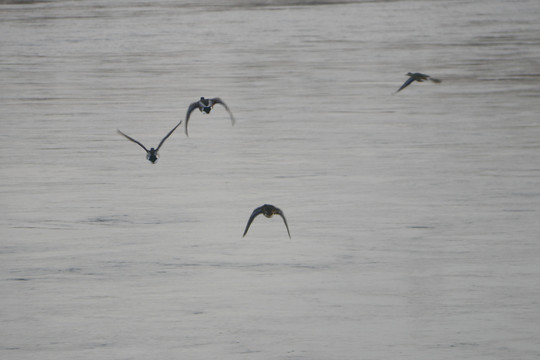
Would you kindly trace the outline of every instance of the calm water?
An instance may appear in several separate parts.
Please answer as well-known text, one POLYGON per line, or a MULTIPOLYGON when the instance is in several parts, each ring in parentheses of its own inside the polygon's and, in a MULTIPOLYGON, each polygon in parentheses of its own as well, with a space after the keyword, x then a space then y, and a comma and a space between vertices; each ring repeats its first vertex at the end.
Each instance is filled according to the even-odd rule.
POLYGON ((0 358, 5 359, 453 359, 540 359, 540 117, 540 3, 536 1, 248 1, 117 1, 0 1, 0 154, 1 168, 0 317, 0 358), (224 108, 216 107, 210 115, 193 112, 189 139, 181 127, 162 145, 160 162, 150 165, 142 149, 115 133, 118 128, 152 148, 184 117, 188 105, 202 96, 225 99, 238 120, 233 128, 224 108), (289 240, 281 219, 257 217, 245 239, 241 236, 252 209, 268 202, 285 210, 293 240, 289 240), (426 73, 443 80, 442 84, 416 83, 394 95, 409 71, 426 73))

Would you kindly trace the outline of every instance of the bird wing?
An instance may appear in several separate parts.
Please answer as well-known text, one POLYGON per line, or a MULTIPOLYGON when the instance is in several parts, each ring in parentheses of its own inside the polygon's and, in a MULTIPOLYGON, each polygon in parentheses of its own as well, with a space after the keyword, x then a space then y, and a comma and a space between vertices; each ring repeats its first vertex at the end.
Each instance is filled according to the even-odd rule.
POLYGON ((256 217, 260 214, 262 213, 262 206, 257 208, 256 208, 252 213, 249 219, 244 232, 243 237, 246 235, 251 224, 255 218, 256 217))
POLYGON ((189 106, 186 114, 185 125, 185 133, 187 137, 188 135, 188 123, 190 116, 193 111, 199 107, 198 104, 199 103, 198 101, 190 104, 190 106, 189 106))
POLYGON ((181 120, 167 135, 163 138, 156 149, 156 153, 157 152, 165 141, 176 129, 182 122, 181 120))
POLYGON ((280 209, 276 208, 276 214, 282 217, 282 219, 283 219, 286 226, 288 233, 290 239, 291 237, 289 229, 286 218, 285 218, 284 214, 280 209))
POLYGON ((217 97, 212 99, 213 103, 218 104, 220 104, 224 106, 226 110, 229 114, 231 118, 232 124, 234 127, 235 121, 235 119, 232 113, 229 108, 226 104, 226 103, 221 100, 221 99, 217 97))
POLYGON ((139 145, 140 146, 148 153, 148 150, 143 144, 129 136, 125 134, 118 129, 117 128, 117 132, 133 142, 139 145))
POLYGON ((396 93, 400 91, 408 86, 415 80, 414 77, 411 76, 410 78, 405 81, 401 87, 396 91, 396 93))

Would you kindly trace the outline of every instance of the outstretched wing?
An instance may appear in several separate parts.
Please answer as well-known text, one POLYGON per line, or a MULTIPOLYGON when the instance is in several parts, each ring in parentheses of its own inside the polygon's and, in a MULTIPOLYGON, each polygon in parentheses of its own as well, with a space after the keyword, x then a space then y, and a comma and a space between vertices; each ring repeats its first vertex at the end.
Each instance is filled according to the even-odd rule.
POLYGON ((143 144, 129 136, 125 134, 118 129, 117 128, 117 132, 125 137, 129 140, 139 145, 140 146, 148 153, 148 150, 143 144))
POLYGON ((275 213, 280 216, 281 216, 284 221, 285 224, 288 232, 289 238, 291 238, 291 237, 289 229, 286 218, 285 218, 284 214, 280 209, 276 208, 276 212, 275 213))
POLYGON ((232 124, 234 127, 235 121, 235 119, 232 113, 229 108, 226 104, 226 103, 221 100, 221 99, 217 97, 212 99, 212 102, 216 104, 220 104, 224 106, 226 110, 229 114, 231 118, 232 124))
POLYGON ((408 78, 403 85, 396 91, 396 93, 400 91, 410 85, 415 79, 415 78, 411 76, 410 78, 409 76, 409 80, 408 78))
POLYGON ((251 224, 255 218, 256 217, 260 214, 262 213, 262 206, 257 208, 256 208, 252 213, 249 219, 244 232, 243 237, 246 235, 251 224))
POLYGON ((181 120, 167 135, 163 138, 156 149, 156 153, 157 152, 165 141, 176 129, 182 122, 181 120))
POLYGON ((191 114, 194 110, 198 108, 198 101, 190 104, 186 113, 185 126, 185 133, 187 137, 188 135, 188 122, 191 114))

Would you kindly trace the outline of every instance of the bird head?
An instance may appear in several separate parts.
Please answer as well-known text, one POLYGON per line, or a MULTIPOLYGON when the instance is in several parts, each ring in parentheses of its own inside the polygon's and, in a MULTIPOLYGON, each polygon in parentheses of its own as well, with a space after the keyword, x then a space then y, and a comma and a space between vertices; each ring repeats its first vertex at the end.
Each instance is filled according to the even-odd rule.
POLYGON ((265 217, 269 218, 273 216, 274 214, 274 208, 273 206, 268 204, 264 204, 262 208, 261 207, 261 212, 265 217))
POLYGON ((147 155, 147 159, 154 164, 158 159, 158 155, 157 151, 153 148, 152 148, 148 151, 147 155))

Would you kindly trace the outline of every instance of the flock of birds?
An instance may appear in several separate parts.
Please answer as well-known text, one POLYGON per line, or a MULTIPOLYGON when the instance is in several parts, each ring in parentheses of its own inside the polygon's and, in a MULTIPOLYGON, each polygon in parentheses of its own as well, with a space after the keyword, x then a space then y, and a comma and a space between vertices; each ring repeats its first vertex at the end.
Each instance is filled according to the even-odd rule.
MULTIPOLYGON (((231 118, 232 123, 233 127, 235 123, 235 118, 227 105, 219 98, 213 98, 209 99, 201 97, 198 101, 191 103, 187 111, 185 121, 185 132, 188 137, 188 124, 191 114, 194 110, 198 108, 202 112, 209 114, 215 104, 219 104, 223 105, 229 114, 231 118)), ((167 139, 182 123, 181 120, 161 141, 157 147, 148 149, 140 142, 133 138, 125 134, 117 128, 117 132, 125 137, 129 140, 139 145, 146 151, 147 155, 147 159, 154 164, 158 160, 159 156, 158 152, 163 144, 167 139)))
MULTIPOLYGON (((188 108, 185 119, 185 133, 188 137, 188 124, 191 114, 197 109, 209 115, 215 104, 221 104, 229 114, 233 127, 235 123, 235 119, 231 111, 226 103, 218 97, 212 98, 206 98, 202 97, 197 101, 191 103, 188 108)), ((270 204, 265 204, 254 209, 248 221, 244 232, 243 237, 247 234, 251 224, 256 217, 261 214, 270 219, 274 215, 280 216, 283 220, 290 239, 291 237, 287 221, 282 210, 270 204)), ((158 151, 164 143, 183 122, 182 119, 176 126, 165 135, 156 148, 147 149, 141 142, 127 135, 118 129, 117 132, 129 140, 137 144, 145 150, 147 159, 153 164, 158 160, 159 156, 158 151)), ((421 82, 428 80, 438 84, 442 81, 425 74, 408 72, 406 76, 410 76, 396 92, 401 91, 415 81, 421 82)))

